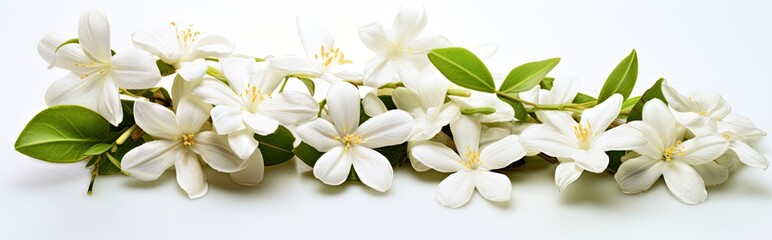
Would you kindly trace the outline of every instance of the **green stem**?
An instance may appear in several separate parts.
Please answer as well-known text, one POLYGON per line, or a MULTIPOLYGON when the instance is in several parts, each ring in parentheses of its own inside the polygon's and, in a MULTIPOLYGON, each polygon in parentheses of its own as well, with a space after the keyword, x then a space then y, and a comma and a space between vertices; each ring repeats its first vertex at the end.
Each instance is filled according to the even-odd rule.
POLYGON ((319 104, 319 110, 317 115, 319 116, 317 117, 321 117, 321 114, 323 110, 326 105, 327 101, 327 99, 323 99, 319 104))
POLYGON ((471 92, 470 90, 458 89, 448 89, 447 91, 447 95, 450 96, 471 97, 471 92))
POLYGON ((219 80, 227 85, 229 85, 229 83, 227 79, 220 71, 215 68, 211 66, 209 66, 206 72, 206 74, 211 76, 218 80, 219 80))
POLYGON ((496 109, 492 107, 477 107, 479 108, 474 108, 460 109, 460 112, 465 115, 478 114, 484 114, 486 115, 491 114, 496 112, 496 109))
POLYGON ((279 93, 282 93, 283 92, 288 81, 289 77, 285 77, 283 81, 283 83, 280 88, 279 91, 279 93))
POLYGON ((121 88, 119 90, 119 94, 122 94, 130 97, 137 98, 137 99, 142 98, 142 96, 138 96, 132 93, 125 89, 121 88))
POLYGON ((102 159, 101 155, 96 157, 98 157, 98 158, 95 162, 94 166, 91 173, 91 177, 87 191, 87 194, 90 195, 93 193, 93 188, 96 177, 98 174, 98 169, 101 163, 102 159))
POLYGON ((581 113, 583 108, 585 104, 574 104, 548 105, 544 105, 535 103, 513 96, 500 92, 496 92, 496 94, 499 98, 503 98, 512 101, 520 102, 521 103, 532 106, 531 111, 548 110, 569 111, 581 113))
POLYGON ((115 144, 120 145, 121 145, 131 136, 133 132, 138 126, 135 124, 133 125, 125 131, 122 134, 115 142, 115 144))

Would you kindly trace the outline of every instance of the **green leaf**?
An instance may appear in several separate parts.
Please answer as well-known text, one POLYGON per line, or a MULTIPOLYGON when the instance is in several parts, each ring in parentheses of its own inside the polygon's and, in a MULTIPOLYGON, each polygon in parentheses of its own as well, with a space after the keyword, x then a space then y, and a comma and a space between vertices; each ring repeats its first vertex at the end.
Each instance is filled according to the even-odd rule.
POLYGON ((622 163, 621 158, 627 153, 624 151, 609 151, 605 153, 609 156, 609 164, 607 168, 609 170, 612 172, 616 172, 622 163))
MULTIPOLYGON (((117 160, 119 164, 122 162, 122 158, 131 150, 145 143, 144 139, 140 138, 136 139, 137 140, 130 138, 121 145, 118 145, 116 152, 107 152, 103 154, 110 154, 117 160)), ((100 163, 98 171, 98 175, 110 175, 121 172, 120 166, 117 166, 105 156, 103 156, 100 163)))
POLYGON ((597 99, 593 97, 582 93, 578 93, 576 97, 573 99, 572 103, 580 104, 585 103, 596 101, 597 101, 597 99))
MULTIPOLYGON (((165 88, 161 87, 155 87, 157 88, 142 89, 130 90, 126 90, 131 94, 149 99, 152 102, 160 104, 167 107, 171 107, 172 99, 168 92, 165 88)), ((133 101, 129 101, 130 105, 133 109, 133 101)))
POLYGON ((495 86, 492 75, 482 61, 471 52, 463 48, 453 47, 451 48, 434 49, 428 53, 428 57, 432 64, 449 80, 459 86, 473 90, 491 93, 495 93, 495 86))
POLYGON ((517 67, 510 71, 500 88, 498 92, 515 93, 526 91, 531 89, 540 83, 551 70, 560 62, 560 58, 553 58, 544 60, 526 63, 517 67))
POLYGON ((313 80, 308 78, 301 77, 297 77, 297 79, 301 81, 306 87, 309 92, 309 93, 312 97, 315 93, 315 84, 313 80))
POLYGON ((642 113, 644 104, 649 101, 653 99, 659 99, 667 104, 667 101, 664 96, 661 89, 661 85, 665 80, 664 78, 660 78, 657 82, 643 94, 640 99, 630 111, 629 116, 628 114, 627 122, 635 121, 642 119, 642 113))
POLYGON ((291 132, 285 126, 280 126, 274 133, 264 136, 257 134, 253 136, 259 143, 258 147, 262 154, 265 166, 271 166, 283 163, 289 161, 294 156, 293 152, 293 144, 295 139, 291 132))
POLYGON ((503 93, 498 93, 497 96, 501 100, 510 105, 513 109, 515 113, 515 118, 522 122, 524 122, 528 120, 528 114, 523 103, 516 101, 508 100, 510 99, 500 96, 500 94, 503 94, 517 97, 517 93, 509 93, 511 94, 503 93))
POLYGON ((291 151, 302 161, 309 166, 313 167, 317 161, 324 153, 320 152, 313 147, 302 141, 298 146, 291 151))
POLYGON ((402 143, 402 144, 390 146, 383 147, 374 149, 376 151, 380 153, 389 160, 392 165, 398 166, 404 163, 409 163, 409 159, 407 153, 407 143, 402 143))
POLYGON ((638 73, 638 63, 637 54, 634 49, 628 56, 621 61, 609 75, 598 97, 599 102, 602 102, 616 93, 620 93, 625 100, 630 96, 636 82, 638 73))
POLYGON ((80 106, 70 105, 59 105, 44 110, 36 115, 27 125, 21 133, 15 144, 15 149, 19 152, 30 157, 45 161, 57 163, 70 163, 84 160, 86 152, 102 140, 109 132, 110 124, 96 112, 80 106))
POLYGON ((85 151, 83 155, 90 156, 98 155, 103 153, 110 149, 112 146, 112 144, 106 143, 97 143, 87 150, 85 151))
POLYGON ((394 103, 392 95, 381 95, 377 97, 383 102, 383 103, 385 107, 389 110, 397 109, 396 104, 394 103))
POLYGON ((624 111, 628 111, 632 109, 637 103, 641 98, 641 96, 635 96, 637 97, 632 97, 624 101, 621 107, 621 110, 624 111))
POLYGON ((550 77, 546 77, 540 82, 539 86, 540 84, 541 89, 550 90, 553 86, 553 84, 555 79, 550 77))
POLYGON ((168 76, 172 74, 176 73, 176 69, 173 66, 166 63, 159 59, 159 60, 156 61, 156 64, 158 68, 161 75, 164 76, 168 76))
POLYGON ((461 114, 466 115, 478 114, 487 115, 492 114, 496 112, 496 109, 492 107, 479 107, 477 108, 472 108, 460 109, 461 114))

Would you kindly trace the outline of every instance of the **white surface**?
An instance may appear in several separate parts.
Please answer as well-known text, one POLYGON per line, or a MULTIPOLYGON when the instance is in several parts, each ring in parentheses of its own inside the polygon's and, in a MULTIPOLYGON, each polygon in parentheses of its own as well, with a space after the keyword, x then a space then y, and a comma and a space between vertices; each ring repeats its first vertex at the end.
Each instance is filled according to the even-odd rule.
MULTIPOLYGON (((21 1, 0 7, 2 70, 0 93, 3 102, 0 173, 0 233, 4 239, 34 239, 215 238, 219 239, 284 238, 442 238, 498 237, 523 239, 608 238, 652 239, 660 237, 766 239, 772 216, 772 173, 746 167, 733 174, 725 185, 708 189, 709 201, 696 206, 683 204, 671 196, 661 179, 649 192, 630 196, 622 194, 610 174, 585 174, 565 192, 559 193, 553 183, 553 166, 540 163, 509 173, 514 188, 511 204, 495 205, 477 195, 462 209, 446 209, 436 202, 433 191, 446 174, 432 173, 416 174, 407 167, 397 168, 392 189, 383 195, 354 182, 330 188, 308 174, 296 173, 293 163, 267 168, 266 179, 256 188, 234 186, 225 175, 209 172, 210 191, 205 197, 191 202, 177 186, 171 171, 152 184, 121 176, 98 177, 92 197, 85 194, 90 175, 82 164, 54 165, 31 159, 12 150, 14 141, 28 120, 45 108, 43 95, 49 84, 65 73, 60 70, 48 70, 36 51, 37 40, 50 31, 76 36, 79 13, 92 8, 105 9, 112 24, 113 47, 118 51, 131 48, 129 33, 166 25, 172 20, 194 23, 205 33, 220 33, 236 40, 238 51, 255 55, 301 53, 302 49, 294 26, 296 12, 322 13, 338 30, 338 46, 361 65, 372 55, 360 44, 355 26, 381 20, 389 27, 401 1, 209 1, 198 3, 191 1, 21 1)), ((728 1, 710 4, 703 1, 639 1, 631 4, 614 1, 475 1, 428 1, 429 24, 426 33, 443 34, 456 44, 470 48, 486 43, 500 43, 500 50, 490 63, 492 69, 505 73, 520 63, 560 56, 562 60, 551 76, 573 76, 581 80, 583 92, 597 91, 613 67, 634 48, 638 49, 640 66, 638 94, 650 86, 659 77, 665 77, 683 93, 700 88, 718 88, 737 112, 751 117, 763 130, 772 131, 772 117, 769 113, 771 36, 772 6, 769 1, 728 1)), ((772 156, 769 138, 756 144, 768 158, 772 156)))

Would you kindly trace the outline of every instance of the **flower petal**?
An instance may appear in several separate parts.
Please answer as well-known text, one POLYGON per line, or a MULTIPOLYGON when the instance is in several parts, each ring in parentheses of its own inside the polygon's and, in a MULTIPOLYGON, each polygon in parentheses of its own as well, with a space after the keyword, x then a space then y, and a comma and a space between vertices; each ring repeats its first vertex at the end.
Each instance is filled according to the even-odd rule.
POLYGON ((279 125, 279 122, 270 118, 269 118, 262 114, 258 113, 253 114, 247 111, 242 111, 242 119, 246 125, 250 129, 256 133, 262 135, 267 135, 271 134, 276 131, 279 125))
POLYGON ((490 170, 501 169, 521 159, 526 155, 526 151, 521 144, 518 136, 514 135, 510 135, 502 139, 492 143, 482 148, 479 157, 482 162, 480 166, 481 167, 486 170, 490 170))
POLYGON ((189 81, 199 79, 203 77, 206 73, 208 69, 208 65, 204 59, 196 59, 190 62, 183 62, 179 63, 179 67, 175 70, 182 78, 189 81))
POLYGON ((296 129, 296 133, 302 141, 310 145, 319 151, 323 152, 327 152, 338 146, 342 146, 342 143, 335 138, 339 136, 338 135, 334 126, 326 120, 321 118, 318 118, 300 126, 296 129))
POLYGON ((211 115, 215 129, 217 133, 222 135, 229 134, 246 129, 244 121, 242 119, 242 112, 241 108, 219 105, 221 106, 215 106, 211 111, 211 115))
POLYGON ((245 129, 244 130, 233 132, 227 135, 228 141, 230 148, 239 158, 244 159, 248 159, 255 152, 258 147, 259 143, 254 137, 254 133, 249 130, 245 129))
POLYGON ((465 167, 460 163, 461 157, 456 152, 444 145, 430 141, 421 141, 420 143, 416 144, 410 148, 411 154, 415 159, 427 166, 440 172, 447 172, 445 173, 461 171, 465 167))
POLYGON ((241 171, 235 172, 230 174, 231 179, 236 183, 242 185, 251 186, 256 185, 263 179, 264 175, 264 162, 261 151, 258 148, 249 158, 247 161, 247 167, 241 171))
POLYGON ((368 116, 373 117, 384 113, 388 111, 384 103, 380 99, 374 92, 368 92, 362 100, 362 104, 365 112, 368 116))
POLYGON ((63 105, 67 104, 76 105, 80 105, 95 111, 97 110, 96 102, 92 100, 99 98, 101 90, 99 81, 102 81, 93 76, 82 80, 78 74, 70 73, 59 79, 50 85, 45 94, 45 99, 48 106, 63 105))
POLYGON ((579 88, 579 81, 572 78, 556 78, 553 83, 552 89, 550 90, 548 102, 543 104, 566 104, 571 103, 576 96, 578 92, 579 88))
POLYGON ((400 110, 392 110, 369 119, 356 129, 355 134, 361 136, 362 141, 361 145, 371 148, 377 148, 387 146, 396 145, 405 142, 408 138, 414 127, 414 120, 407 112, 400 110))
POLYGON ((622 163, 614 176, 621 188, 623 193, 630 194, 642 192, 648 190, 661 175, 663 174, 665 163, 659 159, 654 159, 644 156, 633 158, 622 163))
POLYGON ((321 54, 321 47, 323 46, 325 51, 333 47, 335 35, 334 31, 320 19, 312 19, 297 15, 297 30, 307 56, 311 59, 316 54, 321 54))
MULTIPOLYGON (((665 145, 659 135, 658 136, 659 132, 646 122, 642 121, 635 121, 624 124, 629 127, 634 128, 638 130, 643 134, 644 138, 647 142, 647 144, 642 145, 638 148, 634 151, 648 157, 657 159, 662 157, 662 150, 670 146, 665 146, 665 145)), ((608 142, 604 140, 603 142, 608 142)))
POLYGON ((143 181, 151 181, 156 179, 167 169, 172 166, 178 153, 184 151, 181 148, 179 143, 174 141, 161 139, 145 143, 129 151, 123 158, 121 164, 121 168, 133 177, 143 181))
POLYGON ((319 110, 319 104, 310 95, 303 93, 291 91, 287 91, 273 96, 261 104, 259 109, 260 113, 273 118, 283 125, 296 125, 307 122, 315 118, 319 110))
MULTIPOLYGON (((285 71, 292 73, 309 74, 315 77, 321 77, 322 72, 317 65, 312 62, 305 56, 289 55, 284 56, 276 56, 271 59, 271 65, 276 68, 285 71)), ((317 51, 319 48, 317 45, 317 51)))
POLYGON ((569 162, 561 162, 557 167, 555 173, 555 181, 556 185, 561 192, 565 190, 569 185, 577 180, 581 175, 584 169, 579 166, 576 162, 571 161, 569 162))
POLYGON ((191 58, 196 59, 200 59, 208 57, 214 57, 221 58, 229 56, 233 53, 234 49, 234 43, 225 37, 220 35, 209 35, 200 39, 196 44, 191 54, 191 58))
MULTIPOLYGON (((672 113, 662 101, 658 99, 653 99, 644 104, 643 115, 643 121, 651 125, 651 126, 657 133, 658 138, 663 140, 674 141, 677 137, 679 135, 677 129, 678 125, 672 113)), ((670 147, 665 145, 672 145, 672 142, 663 142, 663 146, 670 147)))
POLYGON ((479 150, 479 141, 480 137, 481 127, 479 122, 473 118, 468 116, 462 116, 456 121, 450 124, 451 132, 453 133, 455 145, 458 152, 460 156, 466 155, 467 149, 479 150))
POLYGON ((78 33, 79 43, 83 48, 83 50, 88 57, 101 63, 105 63, 109 62, 112 55, 111 53, 110 40, 110 26, 107 18, 103 12, 95 10, 91 10, 82 14, 80 18, 78 33))
POLYGON ((489 200, 494 201, 500 202, 509 201, 511 197, 512 186, 510 179, 505 175, 488 171, 478 170, 473 172, 474 178, 474 183, 477 189, 483 197, 489 200))
POLYGON ((554 157, 565 158, 570 158, 575 151, 578 151, 578 147, 573 139, 567 137, 556 130, 552 127, 544 124, 532 125, 525 129, 520 136, 521 142, 527 149, 539 151, 554 157))
POLYGON ((423 30, 427 22, 424 6, 416 1, 407 1, 402 4, 400 11, 397 15, 394 20, 391 39, 395 42, 406 44, 416 39, 423 30))
MULTIPOLYGON (((136 32, 131 35, 132 42, 135 47, 142 50, 150 53, 163 59, 169 54, 165 53, 171 49, 160 39, 158 35, 153 33, 147 32, 136 32)), ((174 64, 174 62, 165 62, 168 64, 174 64)))
POLYGON ((155 87, 161 79, 161 76, 154 59, 149 53, 137 50, 129 50, 115 55, 111 61, 112 63, 111 74, 116 83, 122 88, 131 89, 143 89, 155 87))
POLYGON ((324 183, 330 185, 340 185, 347 179, 353 163, 354 156, 348 151, 344 151, 344 147, 340 146, 331 149, 320 157, 313 167, 313 172, 315 177, 324 183))
POLYGON ((246 160, 239 157, 233 152, 228 144, 228 139, 224 136, 218 135, 211 131, 205 131, 195 135, 194 140, 195 143, 192 148, 196 152, 200 155, 204 162, 214 169, 220 172, 231 173, 239 171, 246 167, 246 160))
POLYGON ((697 204, 703 202, 707 199, 707 194, 704 183, 699 173, 692 168, 689 164, 672 160, 664 169, 663 175, 668 188, 674 196, 683 202, 689 204, 697 204))
POLYGON ((452 208, 457 208, 465 204, 470 200, 475 188, 475 184, 473 174, 469 171, 464 170, 451 174, 440 183, 436 191, 436 199, 444 206, 452 208))
POLYGON ((696 137, 682 143, 679 147, 681 151, 680 154, 676 154, 672 157, 673 161, 683 161, 692 165, 703 164, 716 159, 725 153, 729 146, 729 141, 721 137, 714 135, 710 135, 708 136, 696 137))
POLYGON ((40 40, 37 47, 38 52, 42 59, 49 64, 49 69, 55 66, 55 61, 57 56, 56 49, 63 43, 69 39, 61 35, 57 34, 49 33, 40 40))
POLYGON ((147 100, 139 100, 135 102, 133 110, 136 123, 142 130, 154 137, 166 139, 174 139, 184 135, 183 131, 178 122, 176 117, 172 111, 158 104, 148 102, 147 100))
POLYGON ((369 60, 365 67, 363 78, 366 85, 374 88, 378 88, 386 84, 393 82, 398 70, 399 64, 389 58, 380 57, 376 57, 370 60, 369 60))
POLYGON ((666 83, 663 83, 661 89, 661 90, 670 107, 677 111, 682 112, 690 112, 694 111, 697 107, 695 103, 691 101, 686 97, 680 94, 673 88, 666 83))
MULTIPOLYGON (((407 46, 415 51, 410 52, 415 55, 426 55, 430 51, 434 49, 451 47, 452 45, 450 41, 446 38, 438 35, 423 37, 417 39, 407 46)), ((425 56, 421 56, 422 59, 425 56)))
POLYGON ((648 142, 641 131, 625 124, 616 127, 603 133, 598 138, 593 140, 592 145, 593 148, 597 148, 603 151, 620 150, 633 150, 642 146, 648 142))
POLYGON ((385 192, 391 187, 393 176, 393 170, 389 160, 380 153, 364 146, 354 146, 349 154, 353 154, 353 166, 360 180, 366 185, 380 192, 385 192))
POLYGON ((448 97, 458 104, 462 109, 467 108, 492 107, 497 110, 493 113, 484 115, 478 114, 471 115, 478 118, 480 122, 486 123, 510 121, 514 119, 515 114, 513 109, 510 105, 499 100, 494 94, 473 91, 470 97, 449 96, 448 97))
POLYGON ((751 167, 758 168, 766 170, 769 165, 767 158, 765 156, 748 145, 740 141, 732 141, 729 147, 731 151, 735 153, 740 161, 747 165, 751 167))
POLYGON ((194 153, 185 151, 178 151, 178 156, 175 160, 175 164, 176 176, 178 184, 188 195, 190 199, 200 198, 206 194, 208 190, 208 185, 206 181, 206 177, 203 172, 202 166, 194 153))
POLYGON ((212 107, 191 96, 184 96, 179 100, 179 104, 176 109, 176 114, 179 125, 182 131, 187 134, 199 132, 204 123, 210 118, 210 112, 212 107))
POLYGON ((110 77, 105 77, 104 81, 98 81, 97 84, 101 82, 101 86, 97 88, 102 91, 100 91, 100 96, 92 101, 96 101, 97 107, 97 111, 104 117, 114 126, 118 126, 123 120, 123 110, 121 102, 118 88, 110 77))
POLYGON ((235 93, 241 93, 245 91, 247 84, 252 82, 250 78, 251 78, 251 73, 252 65, 253 61, 242 58, 230 57, 232 58, 224 58, 219 60, 220 64, 221 62, 223 76, 227 78, 230 86, 235 93))
POLYGON ((359 93, 356 87, 349 83, 341 82, 332 85, 328 91, 327 100, 327 104, 329 111, 329 115, 333 123, 338 130, 339 136, 343 136, 356 130, 359 125, 360 111, 360 102, 359 93))
POLYGON ((579 150, 574 152, 571 157, 579 166, 588 171, 595 173, 600 173, 604 171, 607 167, 609 162, 609 157, 603 151, 595 149, 588 150, 579 150))
POLYGON ((588 125, 596 135, 599 135, 605 131, 609 126, 617 117, 620 111, 623 99, 620 94, 614 94, 603 102, 592 108, 585 110, 582 114, 581 122, 588 125))
POLYGON ((420 73, 419 69, 423 64, 415 59, 408 57, 401 57, 399 58, 394 58, 390 60, 395 63, 397 67, 397 73, 399 77, 400 81, 405 82, 405 85, 408 86, 417 85, 414 83, 409 83, 419 81, 420 73))
POLYGON ((699 165, 693 165, 692 167, 698 172, 705 183, 706 186, 715 186, 719 184, 723 183, 728 179, 729 173, 729 169, 726 167, 719 164, 713 161, 707 163, 699 165))
POLYGON ((392 95, 392 99, 396 107, 409 113, 414 117, 418 117, 426 114, 427 108, 423 105, 421 100, 415 91, 404 87, 400 87, 393 90, 392 95))
POLYGON ((200 85, 193 89, 193 94, 201 98, 205 102, 215 105, 220 106, 226 106, 230 107, 239 108, 244 107, 244 104, 241 98, 230 88, 223 83, 216 80, 206 79, 201 81, 200 85))
POLYGON ((369 24, 365 25, 359 27, 359 35, 362 42, 367 48, 379 55, 385 55, 389 53, 393 47, 381 23, 374 22, 369 24))

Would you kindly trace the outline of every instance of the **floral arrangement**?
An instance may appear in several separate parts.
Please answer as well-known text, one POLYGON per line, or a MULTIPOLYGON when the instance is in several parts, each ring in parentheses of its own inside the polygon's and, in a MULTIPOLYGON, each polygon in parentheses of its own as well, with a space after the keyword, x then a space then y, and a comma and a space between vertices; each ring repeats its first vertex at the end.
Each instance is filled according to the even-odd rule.
POLYGON ((228 174, 235 183, 254 186, 262 180, 266 166, 281 164, 295 158, 313 168, 313 175, 326 185, 339 185, 346 181, 357 181, 381 193, 390 190, 394 166, 410 165, 418 173, 428 171, 450 173, 437 187, 436 198, 442 205, 456 209, 468 202, 475 190, 490 201, 508 201, 511 196, 511 180, 501 172, 524 165, 526 161, 548 161, 556 165, 555 184, 561 192, 584 173, 612 173, 623 193, 632 194, 647 190, 662 176, 672 195, 684 203, 697 204, 707 200, 706 186, 721 185, 740 164, 765 170, 769 165, 765 156, 752 148, 752 142, 766 135, 747 118, 735 114, 718 93, 705 91, 684 96, 661 78, 640 96, 631 96, 638 74, 638 58, 634 50, 613 69, 597 97, 578 92, 579 83, 573 79, 548 77, 549 72, 561 61, 557 58, 531 62, 515 67, 506 76, 494 77, 483 62, 496 51, 490 46, 473 50, 455 47, 445 37, 421 35, 428 20, 422 4, 406 1, 389 29, 377 22, 358 27, 362 43, 376 55, 358 70, 334 42, 334 33, 320 22, 298 18, 297 26, 305 56, 280 55, 258 58, 235 54, 233 41, 220 35, 201 35, 189 25, 178 24, 130 35, 136 50, 114 51, 110 46, 110 26, 104 13, 89 10, 81 15, 77 38, 48 34, 38 44, 39 55, 51 66, 71 72, 51 84, 44 97, 50 107, 37 114, 22 131, 15 144, 17 151, 30 157, 53 163, 86 162, 91 171, 90 194, 96 177, 120 173, 144 181, 153 181, 170 168, 175 170, 177 182, 191 199, 204 196, 208 189, 204 167, 228 174), (308 91, 284 91, 288 81, 301 81, 308 91), (173 81, 171 93, 157 84, 162 81, 173 81), (316 86, 321 81, 329 83, 330 88, 316 86))

